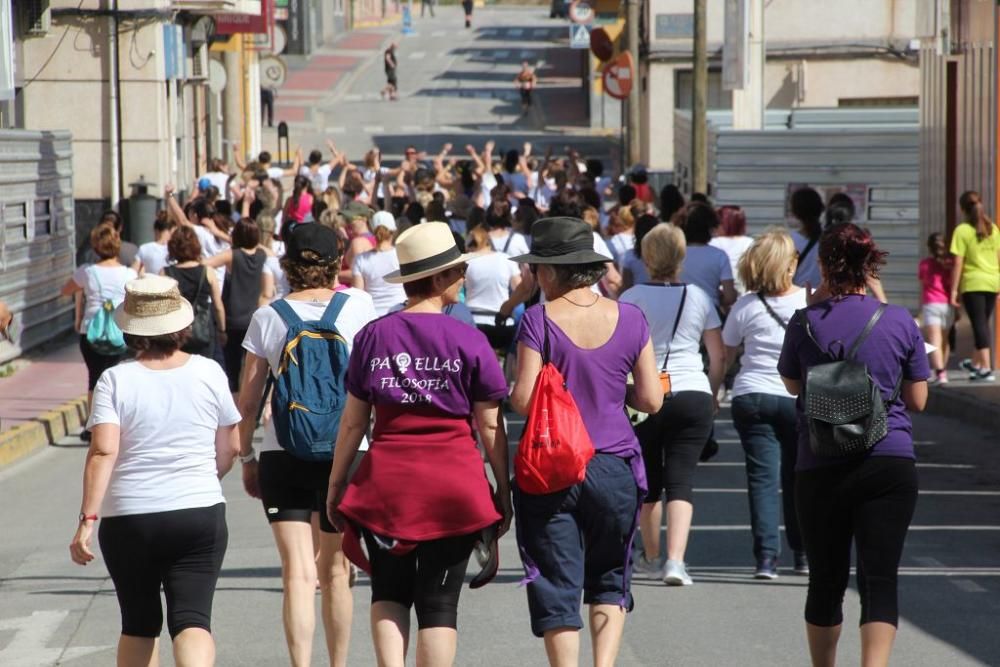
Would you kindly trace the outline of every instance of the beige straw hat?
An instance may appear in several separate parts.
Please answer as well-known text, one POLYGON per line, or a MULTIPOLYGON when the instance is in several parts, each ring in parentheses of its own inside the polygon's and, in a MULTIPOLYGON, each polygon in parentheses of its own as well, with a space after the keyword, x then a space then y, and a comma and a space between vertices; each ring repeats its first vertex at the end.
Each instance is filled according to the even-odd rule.
POLYGON ((192 323, 194 318, 192 306, 180 293, 177 281, 171 278, 157 275, 148 275, 128 282, 125 287, 125 299, 115 310, 115 321, 124 333, 139 336, 155 336, 171 334, 182 330, 192 323))
POLYGON ((448 224, 440 222, 430 222, 412 226, 399 235, 396 241, 396 250, 401 268, 384 276, 386 282, 398 284, 415 281, 441 272, 452 267, 466 262, 480 255, 473 253, 462 254, 456 243, 451 229, 448 224))

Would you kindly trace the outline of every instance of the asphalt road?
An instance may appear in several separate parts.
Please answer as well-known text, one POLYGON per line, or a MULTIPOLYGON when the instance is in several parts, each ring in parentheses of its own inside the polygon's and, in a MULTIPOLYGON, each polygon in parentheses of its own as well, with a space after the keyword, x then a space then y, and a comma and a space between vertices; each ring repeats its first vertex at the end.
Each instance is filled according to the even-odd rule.
MULTIPOLYGON (((696 514, 688 559, 696 584, 682 590, 647 581, 635 581, 636 610, 629 616, 619 665, 724 666, 807 665, 801 616, 806 580, 790 573, 787 554, 779 580, 761 583, 750 579, 752 562, 742 453, 730 422, 718 420, 721 451, 715 460, 699 468, 696 478, 696 514)), ((892 664, 910 666, 1000 665, 1000 491, 996 490, 1000 461, 993 436, 948 419, 921 417, 916 422, 922 493, 904 554, 900 584, 902 623, 892 664)), ((98 666, 113 664, 113 647, 119 631, 117 602, 101 558, 85 568, 70 563, 67 546, 75 527, 85 449, 79 441, 68 440, 0 473, 0 505, 3 509, 3 538, 0 542, 0 664, 5 667, 98 666)), ((281 625, 281 588, 277 554, 260 505, 243 494, 236 473, 225 479, 231 539, 215 601, 214 620, 219 666, 287 665, 281 625)), ((524 593, 518 586, 521 573, 512 534, 502 541, 501 571, 497 581, 484 589, 462 593, 458 665, 545 665, 543 645, 530 634, 524 593)), ((369 586, 363 576, 355 589, 355 616, 350 665, 374 665, 367 620, 369 586)), ((843 664, 857 662, 859 597, 850 589, 845 605, 847 630, 842 641, 843 664)), ((314 664, 326 664, 321 637, 317 636, 314 664)), ((163 665, 172 664, 169 651, 164 649, 163 665)), ((584 640, 584 664, 590 650, 584 640)))

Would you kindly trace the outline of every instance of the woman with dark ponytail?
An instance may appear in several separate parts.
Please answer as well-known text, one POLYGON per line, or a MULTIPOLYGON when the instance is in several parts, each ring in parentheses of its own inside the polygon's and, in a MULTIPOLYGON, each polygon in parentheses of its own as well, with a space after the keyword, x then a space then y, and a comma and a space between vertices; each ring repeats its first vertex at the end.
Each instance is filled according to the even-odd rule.
POLYGON ((818 260, 818 245, 823 229, 821 218, 824 208, 822 199, 817 191, 806 186, 794 192, 791 197, 790 204, 791 213, 799 223, 799 230, 791 232, 798 255, 798 263, 793 283, 799 286, 809 285, 814 289, 820 285, 821 279, 818 260))
POLYGON ((282 230, 281 237, 284 238, 288 231, 290 225, 305 222, 307 217, 311 217, 314 197, 311 192, 311 181, 307 176, 300 174, 294 180, 292 193, 287 202, 283 211, 282 230))
POLYGON ((954 256, 954 264, 951 291, 951 302, 954 307, 964 306, 973 328, 975 351, 973 358, 963 360, 959 365, 970 373, 969 379, 977 381, 995 381, 992 366, 990 322, 992 317, 1000 285, 1000 231, 986 214, 979 193, 967 190, 958 201, 964 220, 954 230, 951 245, 951 252, 954 256))

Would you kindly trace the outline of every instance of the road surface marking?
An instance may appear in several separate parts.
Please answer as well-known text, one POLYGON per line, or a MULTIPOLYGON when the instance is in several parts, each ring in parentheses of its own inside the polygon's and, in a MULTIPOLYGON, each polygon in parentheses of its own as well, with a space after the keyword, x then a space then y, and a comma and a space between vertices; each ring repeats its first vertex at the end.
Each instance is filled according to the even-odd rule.
POLYGON ((419 51, 412 53, 407 58, 411 60, 417 60, 422 59, 426 56, 426 52, 419 51))
POLYGON ((15 631, 14 637, 0 652, 0 665, 7 667, 41 667, 55 664, 114 648, 110 646, 52 648, 46 647, 70 612, 65 610, 35 611, 29 616, 0 620, 0 631, 15 631))
POLYGON ((964 592, 971 593, 981 593, 988 592, 986 588, 971 580, 967 579, 957 579, 950 581, 954 586, 964 592))
POLYGON ((377 134, 384 133, 385 129, 384 126, 365 126, 361 129, 366 133, 371 134, 377 134))
POLYGON ((346 127, 328 127, 324 129, 325 133, 330 134, 342 134, 346 133, 346 127))

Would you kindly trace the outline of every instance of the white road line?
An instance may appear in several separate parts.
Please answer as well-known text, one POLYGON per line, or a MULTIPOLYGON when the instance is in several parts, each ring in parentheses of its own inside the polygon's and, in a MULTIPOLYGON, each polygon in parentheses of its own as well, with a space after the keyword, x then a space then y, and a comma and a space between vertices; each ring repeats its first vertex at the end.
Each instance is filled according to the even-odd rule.
POLYGON ((966 579, 955 579, 950 582, 958 589, 968 593, 982 593, 987 592, 987 589, 972 580, 966 579))
POLYGON ((345 134, 347 130, 343 127, 338 126, 336 127, 329 127, 323 129, 326 134, 345 134))
POLYGON ((384 126, 365 126, 361 129, 366 133, 371 134, 376 134, 383 133, 385 130, 384 126))
POLYGON ((426 54, 425 52, 419 51, 418 52, 414 52, 408 55, 406 59, 413 60, 419 60, 425 58, 426 54))

